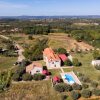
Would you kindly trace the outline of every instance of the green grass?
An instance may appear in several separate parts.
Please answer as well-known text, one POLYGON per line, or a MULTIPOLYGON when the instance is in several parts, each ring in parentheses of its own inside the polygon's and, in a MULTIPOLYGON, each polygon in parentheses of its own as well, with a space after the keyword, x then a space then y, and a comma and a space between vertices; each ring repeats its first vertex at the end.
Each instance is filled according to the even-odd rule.
POLYGON ((61 70, 59 69, 50 69, 49 72, 51 72, 52 76, 60 76, 61 70))
POLYGON ((10 68, 11 68, 16 61, 18 59, 15 57, 6 57, 0 56, 0 71, 9 69, 10 68))
MULTIPOLYGON (((82 64, 82 66, 78 67, 74 67, 73 70, 74 71, 82 73, 89 77, 89 78, 93 80, 97 80, 98 82, 98 78, 100 75, 100 71, 96 70, 91 64, 92 59, 93 61, 92 53, 89 53, 85 54, 74 54, 73 57, 75 57, 79 59, 79 60, 82 64)), ((66 69, 68 68, 64 69, 65 73, 67 70, 67 72, 72 70, 70 69, 66 69)))

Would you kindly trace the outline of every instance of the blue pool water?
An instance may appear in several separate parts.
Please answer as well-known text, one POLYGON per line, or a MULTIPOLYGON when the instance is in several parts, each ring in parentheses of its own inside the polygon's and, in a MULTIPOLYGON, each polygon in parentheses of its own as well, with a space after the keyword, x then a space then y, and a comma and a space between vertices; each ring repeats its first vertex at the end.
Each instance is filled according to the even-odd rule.
POLYGON ((75 83, 75 82, 72 76, 67 74, 66 76, 65 74, 65 79, 70 83, 75 83))

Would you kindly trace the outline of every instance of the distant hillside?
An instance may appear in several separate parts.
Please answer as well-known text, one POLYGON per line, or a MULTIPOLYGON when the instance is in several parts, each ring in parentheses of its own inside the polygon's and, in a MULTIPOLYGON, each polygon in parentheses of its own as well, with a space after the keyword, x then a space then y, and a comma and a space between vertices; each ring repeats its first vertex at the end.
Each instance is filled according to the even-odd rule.
POLYGON ((0 19, 48 19, 61 18, 69 18, 73 19, 82 18, 87 18, 85 19, 90 18, 94 18, 92 19, 96 18, 100 18, 100 15, 86 15, 82 16, 0 16, 0 19))

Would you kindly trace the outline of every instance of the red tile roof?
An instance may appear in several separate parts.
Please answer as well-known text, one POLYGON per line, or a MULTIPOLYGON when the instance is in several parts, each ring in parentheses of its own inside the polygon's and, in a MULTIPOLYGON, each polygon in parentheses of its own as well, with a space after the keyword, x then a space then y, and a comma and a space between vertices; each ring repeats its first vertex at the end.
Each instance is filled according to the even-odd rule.
POLYGON ((55 61, 60 60, 59 56, 56 54, 55 53, 51 48, 47 48, 45 49, 44 49, 43 53, 46 57, 47 55, 48 60, 51 61, 49 60, 54 60, 55 61))
POLYGON ((44 70, 43 69, 42 74, 47 75, 49 74, 48 70, 44 70))
POLYGON ((53 79, 54 82, 59 82, 60 80, 61 79, 57 76, 53 77, 53 79))
POLYGON ((65 61, 68 59, 66 55, 64 54, 59 54, 60 59, 64 62, 65 61))

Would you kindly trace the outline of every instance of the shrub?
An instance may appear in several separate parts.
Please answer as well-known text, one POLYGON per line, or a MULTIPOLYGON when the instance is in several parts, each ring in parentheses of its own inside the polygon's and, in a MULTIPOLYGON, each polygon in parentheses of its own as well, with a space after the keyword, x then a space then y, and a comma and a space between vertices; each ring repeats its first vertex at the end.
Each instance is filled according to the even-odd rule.
POLYGON ((4 85, 1 85, 0 83, 0 91, 1 93, 4 89, 4 85))
POLYGON ((64 62, 64 65, 68 66, 72 66, 72 62, 69 60, 68 60, 64 62))
POLYGON ((92 94, 90 90, 83 90, 81 94, 83 97, 87 98, 91 97, 92 94))
POLYGON ((64 84, 58 84, 54 86, 55 90, 59 92, 64 92, 65 90, 64 86, 62 85, 64 84))
POLYGON ((14 73, 12 77, 13 80, 16 81, 20 81, 20 74, 18 73, 14 73))
POLYGON ((82 90, 82 86, 78 84, 73 84, 72 87, 74 90, 82 90))
POLYGON ((43 70, 47 70, 47 67, 45 66, 43 66, 43 70))
POLYGON ((67 91, 72 91, 72 86, 70 85, 64 84, 65 91, 66 91, 69 92, 67 91))
POLYGON ((27 81, 31 81, 32 80, 32 76, 28 73, 25 73, 24 75, 23 73, 22 80, 27 81))
POLYGON ((89 87, 89 85, 87 84, 82 84, 82 87, 85 89, 89 87))
POLYGON ((73 65, 76 66, 80 66, 81 64, 78 60, 77 58, 73 58, 73 65))
POLYGON ((39 73, 38 74, 34 74, 33 79, 37 81, 39 80, 43 80, 46 76, 39 73))
POLYGON ((29 35, 28 38, 30 40, 34 39, 33 38, 32 35, 29 35))
POLYGON ((96 66, 94 67, 98 70, 100 70, 100 66, 96 66))
POLYGON ((62 48, 60 48, 56 51, 60 54, 66 54, 67 53, 66 49, 62 48))
POLYGON ((100 96, 100 89, 94 89, 93 92, 94 95, 96 96, 100 96))
POLYGON ((31 65, 31 62, 27 60, 22 60, 22 61, 19 66, 20 67, 25 67, 29 65, 30 63, 31 65))
POLYGON ((87 77, 86 76, 82 76, 81 75, 80 80, 84 82, 90 83, 91 80, 87 77))
POLYGON ((18 67, 16 73, 19 73, 20 77, 21 76, 26 72, 25 67, 18 67))
POLYGON ((71 94, 71 98, 72 96, 73 100, 75 100, 79 99, 81 95, 79 95, 81 94, 75 91, 72 91, 71 94))
POLYGON ((91 81, 91 85, 94 89, 95 88, 98 86, 98 83, 94 81, 92 83, 91 81))
POLYGON ((61 100, 66 100, 68 96, 66 95, 61 95, 61 100))

